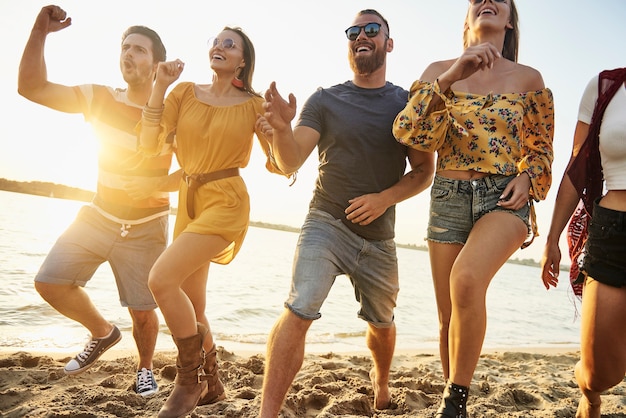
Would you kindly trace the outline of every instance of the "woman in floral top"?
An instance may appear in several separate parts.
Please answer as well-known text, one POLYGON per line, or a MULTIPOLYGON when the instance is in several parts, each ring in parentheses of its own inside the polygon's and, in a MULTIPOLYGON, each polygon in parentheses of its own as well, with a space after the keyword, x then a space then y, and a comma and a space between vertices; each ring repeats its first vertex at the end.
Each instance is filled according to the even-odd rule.
POLYGON ((485 295, 492 278, 509 257, 523 244, 529 233, 536 234, 532 201, 545 199, 551 184, 552 144, 554 119, 552 95, 537 70, 517 63, 518 35, 517 11, 513 0, 471 0, 464 26, 464 51, 459 58, 432 63, 412 86, 407 106, 397 116, 393 129, 396 140, 419 150, 438 152, 437 173, 432 189, 430 213, 427 237, 440 323, 440 351, 444 376, 447 380, 442 402, 436 417, 464 417, 469 386, 481 351, 486 329, 485 295))

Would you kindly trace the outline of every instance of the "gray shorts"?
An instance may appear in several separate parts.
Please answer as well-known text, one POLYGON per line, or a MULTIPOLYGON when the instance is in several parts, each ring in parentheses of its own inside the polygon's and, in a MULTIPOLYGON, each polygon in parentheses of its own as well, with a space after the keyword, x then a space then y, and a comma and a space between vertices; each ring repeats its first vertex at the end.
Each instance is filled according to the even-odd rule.
POLYGON ((516 216, 525 223, 530 234, 529 214, 530 205, 528 204, 514 211, 496 205, 507 184, 517 176, 492 175, 482 178, 470 180, 455 180, 442 177, 436 175, 431 190, 431 200, 427 239, 434 242, 445 243, 465 244, 474 224, 485 214, 496 211, 508 212, 516 216))
POLYGON ((103 217, 94 207, 84 206, 80 210, 75 220, 58 239, 48 254, 34 281, 55 284, 85 286, 102 263, 109 262, 115 278, 121 305, 136 310, 154 310, 157 306, 147 284, 149 272, 153 264, 166 247, 168 235, 168 216, 163 216, 147 222, 127 227, 128 235, 122 236, 121 225, 103 217))
POLYGON ((336 277, 343 274, 349 278, 354 288, 356 300, 360 303, 359 317, 376 327, 383 328, 390 327, 393 323, 395 306, 399 289, 398 268, 395 243, 394 239, 379 241, 369 241, 350 231, 342 222, 326 212, 313 209, 307 215, 301 231, 296 250, 291 291, 285 306, 302 319, 315 320, 321 317, 320 308, 327 297, 336 277))

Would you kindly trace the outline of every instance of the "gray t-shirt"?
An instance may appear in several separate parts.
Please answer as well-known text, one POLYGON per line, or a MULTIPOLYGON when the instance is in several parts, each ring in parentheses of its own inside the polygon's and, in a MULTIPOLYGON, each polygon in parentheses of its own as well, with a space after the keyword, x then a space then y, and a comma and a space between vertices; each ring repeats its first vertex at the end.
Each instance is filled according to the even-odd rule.
POLYGON ((319 168, 317 181, 310 207, 325 211, 342 220, 352 231, 368 240, 385 240, 394 238, 395 206, 391 206, 383 215, 367 226, 361 226, 348 221, 344 212, 350 199, 366 194, 380 192, 397 183, 405 173, 406 166, 407 148, 397 142, 392 134, 392 127, 395 117, 404 107, 408 99, 407 91, 388 82, 383 88, 365 89, 356 86, 350 81, 325 89, 321 88, 311 95, 303 107, 297 125, 309 127, 319 132, 321 136, 318 144, 319 168))

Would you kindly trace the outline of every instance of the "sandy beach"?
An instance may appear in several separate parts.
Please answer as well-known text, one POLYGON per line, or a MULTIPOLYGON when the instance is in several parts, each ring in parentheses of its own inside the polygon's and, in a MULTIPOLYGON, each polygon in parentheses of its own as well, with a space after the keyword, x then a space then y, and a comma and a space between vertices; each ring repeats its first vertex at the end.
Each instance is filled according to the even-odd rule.
MULTIPOLYGON (((158 395, 145 399, 133 393, 135 362, 134 353, 110 350, 89 371, 76 376, 66 376, 62 369, 70 355, 54 353, 6 352, 0 353, 0 416, 9 418, 26 417, 82 417, 154 417, 173 387, 175 352, 158 351, 154 363, 154 370, 161 389, 158 395)), ((394 406, 387 410, 372 410, 373 396, 368 374, 372 364, 366 353, 309 354, 288 395, 281 416, 285 418, 316 417, 432 417, 437 408, 443 384, 438 354, 430 352, 396 352, 390 380, 394 406)), ((574 417, 579 393, 573 377, 573 367, 578 358, 578 352, 560 352, 544 349, 518 351, 487 351, 481 356, 471 388, 468 411, 471 417, 540 417, 545 418, 574 417)), ((222 379, 227 389, 227 399, 216 404, 197 408, 190 417, 216 417, 251 418, 257 416, 263 376, 264 354, 235 353, 219 347, 218 357, 220 362, 222 379)), ((626 417, 626 380, 603 396, 603 418, 626 417)))

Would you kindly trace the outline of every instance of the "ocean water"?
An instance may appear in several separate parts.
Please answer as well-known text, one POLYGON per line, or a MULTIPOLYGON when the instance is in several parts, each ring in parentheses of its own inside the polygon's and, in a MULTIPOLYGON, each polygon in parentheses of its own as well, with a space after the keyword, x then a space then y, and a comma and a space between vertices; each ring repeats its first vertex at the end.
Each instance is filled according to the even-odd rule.
MULTIPOLYGON (((83 202, 58 199, 0 191, 0 345, 0 351, 30 350, 54 352, 78 352, 87 340, 88 332, 80 325, 60 315, 41 299, 33 287, 33 278, 48 251, 56 239, 73 219, 83 202)), ((217 343, 229 350, 263 352, 269 331, 282 310, 289 287, 293 252, 298 238, 297 233, 252 227, 237 258, 228 266, 211 265, 207 293, 207 314, 217 343)), ((579 340, 579 319, 571 290, 564 279, 557 289, 546 291, 541 282, 539 268, 506 263, 496 276, 487 294, 488 322, 484 347, 489 349, 546 348, 577 349, 579 340)), ((438 324, 427 251, 398 248, 401 288, 396 311, 397 349, 437 349, 438 324)), ((358 306, 348 279, 340 275, 322 309, 322 318, 314 322, 307 336, 307 352, 344 352, 365 351, 365 323, 357 317, 358 306)), ((123 339, 115 348, 135 350, 128 311, 120 306, 114 280, 109 266, 104 263, 87 286, 87 291, 104 316, 122 329, 123 339)), ((159 312, 161 324, 156 350, 171 350, 175 348, 167 328, 159 312)))

